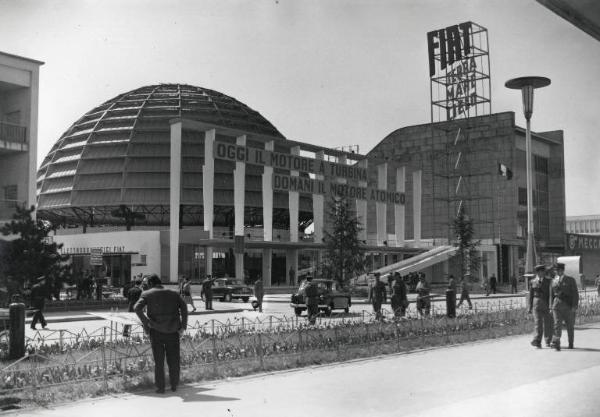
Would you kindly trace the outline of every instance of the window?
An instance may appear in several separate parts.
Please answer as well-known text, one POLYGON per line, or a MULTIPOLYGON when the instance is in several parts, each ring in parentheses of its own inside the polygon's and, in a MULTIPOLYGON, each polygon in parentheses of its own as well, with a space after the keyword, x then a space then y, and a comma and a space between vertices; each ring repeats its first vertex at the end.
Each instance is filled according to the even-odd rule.
POLYGON ((4 187, 4 198, 5 200, 9 200, 16 201, 18 198, 18 189, 17 185, 10 185, 4 187))

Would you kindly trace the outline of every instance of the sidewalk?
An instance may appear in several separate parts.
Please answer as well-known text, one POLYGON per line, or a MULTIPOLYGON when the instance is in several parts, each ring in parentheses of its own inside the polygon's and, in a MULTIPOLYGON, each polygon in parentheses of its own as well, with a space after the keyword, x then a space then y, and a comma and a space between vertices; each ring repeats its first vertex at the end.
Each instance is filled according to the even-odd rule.
POLYGON ((429 417, 452 416, 504 417, 517 416, 538 417, 571 416, 586 417, 599 416, 600 397, 596 394, 600 368, 600 323, 576 328, 575 349, 558 352, 548 348, 536 349, 529 345, 530 335, 509 337, 465 345, 438 348, 344 363, 182 386, 176 393, 158 394, 150 391, 75 402, 46 409, 11 412, 6 415, 38 417, 90 417, 112 415, 155 417, 174 415, 178 417, 219 416, 236 417, 323 416, 365 417, 394 416, 429 417))

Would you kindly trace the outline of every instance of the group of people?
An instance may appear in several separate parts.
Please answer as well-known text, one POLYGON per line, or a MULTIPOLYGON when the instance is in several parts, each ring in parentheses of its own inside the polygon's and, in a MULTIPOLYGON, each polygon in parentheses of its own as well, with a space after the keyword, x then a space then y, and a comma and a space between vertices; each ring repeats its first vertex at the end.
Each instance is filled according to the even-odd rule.
MULTIPOLYGON (((380 273, 374 273, 374 281, 369 290, 369 299, 371 300, 376 319, 379 320, 383 319, 381 308, 382 304, 386 302, 387 296, 387 287, 390 287, 391 295, 391 305, 395 317, 402 317, 406 314, 406 310, 409 304, 408 299, 408 288, 406 283, 402 276, 397 272, 388 278, 388 286, 382 282, 380 273)), ((422 304, 418 303, 419 306, 424 306, 429 302, 428 289, 420 287, 422 304)))
POLYGON ((537 348, 542 348, 542 339, 544 339, 547 346, 559 351, 561 350, 561 339, 563 322, 567 331, 568 349, 574 349, 574 327, 579 298, 578 288, 575 278, 564 274, 566 266, 562 263, 556 263, 552 268, 541 265, 535 266, 535 275, 530 282, 529 304, 529 312, 534 314, 535 332, 531 345, 537 348))

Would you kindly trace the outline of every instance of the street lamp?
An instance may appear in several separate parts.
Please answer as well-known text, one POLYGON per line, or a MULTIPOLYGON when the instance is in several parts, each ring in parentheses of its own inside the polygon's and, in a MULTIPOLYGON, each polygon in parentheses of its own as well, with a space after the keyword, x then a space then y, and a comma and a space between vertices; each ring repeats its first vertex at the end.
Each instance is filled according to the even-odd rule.
MULTIPOLYGON (((505 87, 512 89, 516 89, 521 90, 522 94, 524 115, 526 119, 526 169, 527 191, 527 244, 525 270, 525 274, 532 274, 535 262, 534 224, 533 217, 533 195, 531 149, 531 138, 530 121, 533 111, 533 105, 534 89, 548 86, 551 82, 549 78, 536 76, 529 76, 516 78, 509 80, 505 83, 505 87)), ((529 284, 526 279, 526 288, 529 288, 529 284)))

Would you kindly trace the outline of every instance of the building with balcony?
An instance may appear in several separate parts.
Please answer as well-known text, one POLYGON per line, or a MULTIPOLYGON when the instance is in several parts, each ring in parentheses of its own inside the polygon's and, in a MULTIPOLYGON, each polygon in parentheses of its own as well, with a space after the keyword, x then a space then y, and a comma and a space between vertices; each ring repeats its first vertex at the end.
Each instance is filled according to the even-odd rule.
POLYGON ((10 220, 17 204, 34 205, 36 201, 37 137, 39 81, 39 72, 42 62, 5 53, 0 52, 0 224, 10 220))

